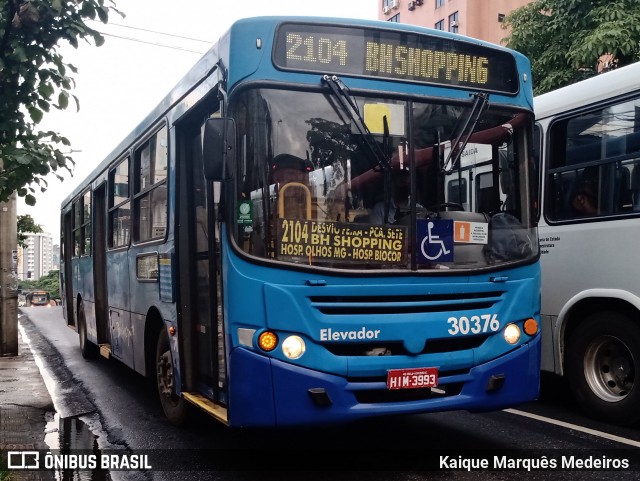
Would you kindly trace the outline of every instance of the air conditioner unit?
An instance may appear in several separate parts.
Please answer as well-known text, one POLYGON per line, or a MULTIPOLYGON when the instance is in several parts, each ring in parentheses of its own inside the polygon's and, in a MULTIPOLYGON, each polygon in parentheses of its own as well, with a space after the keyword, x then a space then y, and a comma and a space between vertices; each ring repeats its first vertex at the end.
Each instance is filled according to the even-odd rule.
POLYGON ((396 9, 400 8, 399 7, 400 0, 392 0, 391 5, 392 8, 396 9))
POLYGON ((458 22, 454 20, 450 22, 450 27, 453 28, 458 27, 458 22))
POLYGON ((383 9, 383 13, 385 14, 389 14, 390 10, 390 7, 388 6, 384 6, 383 9))
POLYGON ((415 5, 419 6, 423 5, 423 0, 417 0, 413 3, 415 3, 415 5))
POLYGON ((412 11, 415 10, 415 3, 414 1, 410 1, 408 4, 408 10, 412 11))

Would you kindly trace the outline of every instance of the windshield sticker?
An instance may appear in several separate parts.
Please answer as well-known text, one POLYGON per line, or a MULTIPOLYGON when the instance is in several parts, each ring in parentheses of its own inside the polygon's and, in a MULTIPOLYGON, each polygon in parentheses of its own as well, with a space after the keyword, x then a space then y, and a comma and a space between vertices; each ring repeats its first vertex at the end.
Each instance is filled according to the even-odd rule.
POLYGON ((403 226, 375 226, 347 223, 310 221, 286 219, 278 219, 277 230, 277 257, 282 260, 290 260, 312 263, 325 261, 352 263, 375 264, 407 264, 407 228, 403 226))
POLYGON ((418 219, 417 224, 417 238, 419 247, 417 259, 419 263, 429 263, 434 261, 441 262, 452 262, 454 258, 453 220, 447 219, 418 219))
POLYGON ((488 223, 459 221, 454 221, 454 242, 458 243, 475 244, 488 244, 488 223))
POLYGON ((364 104, 364 118, 366 126, 372 134, 379 134, 381 135, 385 133, 385 118, 387 123, 388 135, 405 136, 405 117, 404 104, 368 103, 364 104))
POLYGON ((238 204, 237 221, 239 225, 252 224, 253 218, 253 205, 251 200, 243 200, 238 204))

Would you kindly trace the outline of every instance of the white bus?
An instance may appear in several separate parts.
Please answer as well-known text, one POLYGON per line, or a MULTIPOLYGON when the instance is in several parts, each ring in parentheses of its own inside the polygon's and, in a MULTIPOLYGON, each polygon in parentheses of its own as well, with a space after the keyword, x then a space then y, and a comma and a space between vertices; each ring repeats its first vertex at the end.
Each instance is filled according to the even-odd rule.
POLYGON ((640 268, 637 263, 640 256, 640 62, 536 97, 534 103, 536 118, 536 145, 540 149, 542 174, 541 216, 539 229, 542 267, 542 304, 543 340, 542 369, 565 376, 578 404, 590 415, 616 424, 630 424, 640 419, 640 370, 640 268))

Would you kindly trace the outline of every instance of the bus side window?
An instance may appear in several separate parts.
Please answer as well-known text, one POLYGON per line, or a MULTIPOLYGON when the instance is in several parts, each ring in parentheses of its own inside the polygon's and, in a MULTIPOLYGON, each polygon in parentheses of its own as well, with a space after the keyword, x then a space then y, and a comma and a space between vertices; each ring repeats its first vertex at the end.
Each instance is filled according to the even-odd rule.
POLYGON ((634 211, 640 211, 640 162, 633 164, 633 169, 631 175, 631 192, 633 208, 634 211))
POLYGON ((618 172, 618 190, 617 194, 618 204, 618 211, 625 212, 632 210, 633 206, 631 191, 631 180, 630 178, 631 174, 627 166, 620 166, 618 172))
POLYGON ((168 153, 167 134, 167 127, 163 126, 136 150, 134 158, 134 209, 136 221, 134 241, 142 242, 154 239, 160 239, 165 236, 167 225, 167 157, 168 153))

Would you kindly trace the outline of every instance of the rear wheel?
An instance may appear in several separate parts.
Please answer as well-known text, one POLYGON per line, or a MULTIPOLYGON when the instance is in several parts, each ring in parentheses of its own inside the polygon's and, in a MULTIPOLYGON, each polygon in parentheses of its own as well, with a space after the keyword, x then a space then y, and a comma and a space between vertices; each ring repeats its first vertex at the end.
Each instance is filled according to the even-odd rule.
POLYGON ((91 359, 96 357, 98 352, 98 346, 87 339, 87 333, 86 320, 84 312, 84 306, 82 301, 80 301, 78 307, 78 330, 80 346, 81 351, 82 355, 85 359, 91 359))
POLYGON ((618 424, 631 424, 640 419, 640 379, 635 378, 640 372, 640 326, 626 315, 612 311, 601 311, 589 315, 574 331, 567 343, 567 375, 573 393, 580 406, 591 416, 618 424))
POLYGON ((184 424, 187 414, 187 406, 185 400, 176 394, 175 385, 175 378, 169 339, 166 331, 163 327, 160 332, 158 337, 156 353, 156 371, 157 387, 160 400, 164 413, 167 418, 172 424, 179 425, 184 424))

